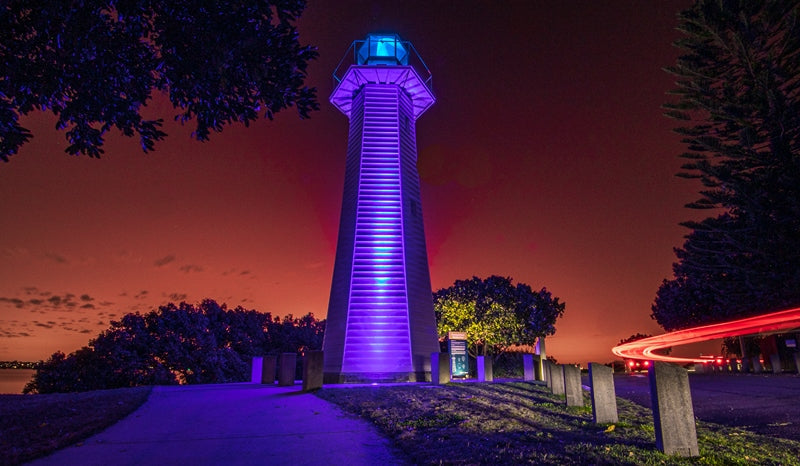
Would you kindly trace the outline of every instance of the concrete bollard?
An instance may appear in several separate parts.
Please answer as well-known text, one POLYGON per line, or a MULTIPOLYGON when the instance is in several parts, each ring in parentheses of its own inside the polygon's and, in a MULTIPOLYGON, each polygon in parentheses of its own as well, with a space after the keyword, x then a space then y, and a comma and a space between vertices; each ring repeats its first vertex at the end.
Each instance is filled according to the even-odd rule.
POLYGON ((568 364, 562 366, 562 370, 565 389, 566 406, 584 406, 582 391, 581 376, 581 372, 578 366, 568 364))
POLYGON ((763 371, 763 367, 761 363, 760 358, 759 356, 755 356, 753 357, 752 358, 752 362, 753 372, 756 373, 760 373, 763 371))
POLYGON ((447 353, 433 352, 435 353, 431 353, 431 382, 435 385, 439 385, 448 383, 451 381, 450 376, 450 361, 447 353))
POLYGON ((262 363, 263 357, 253 357, 251 365, 251 383, 261 383, 262 375, 262 363))
POLYGON ((523 380, 527 382, 535 380, 534 370, 533 355, 531 354, 523 354, 523 380))
POLYGON ((658 361, 654 361, 648 371, 657 449, 668 455, 693 456, 699 456, 699 451, 697 441, 696 427, 691 397, 688 374, 686 370, 679 366, 658 361))
POLYGON ((752 372, 751 367, 751 359, 747 357, 742 357, 741 362, 741 372, 746 373, 752 372))
POLYGON ((728 361, 729 366, 732 373, 739 373, 740 371, 738 363, 738 360, 735 358, 730 358, 728 361))
POLYGON ((552 393, 555 395, 565 395, 565 388, 564 377, 563 373, 562 366, 558 364, 551 364, 552 388, 552 393))
POLYGON ((289 386, 294 385, 296 369, 296 353, 282 353, 279 358, 278 386, 289 386))
POLYGON ((770 355, 770 361, 771 367, 773 374, 780 374, 782 373, 782 369, 780 355, 778 354, 774 354, 770 355))
POLYGON ((546 384, 547 388, 552 391, 552 381, 553 379, 552 374, 553 364, 549 361, 545 360, 543 363, 544 365, 546 384))
POLYGON ((304 356, 303 361, 302 388, 303 391, 308 391, 322 388, 323 384, 323 351, 307 351, 304 356))
POLYGON ((493 381, 493 370, 492 361, 491 357, 487 358, 484 356, 477 356, 477 373, 479 382, 489 382, 493 381))
POLYGON ((596 363, 589 363, 589 381, 591 392, 593 422, 598 424, 618 422, 618 414, 613 376, 613 369, 604 365, 596 363))
POLYGON ((536 368, 536 380, 545 380, 546 375, 544 366, 543 365, 543 361, 546 361, 547 357, 546 352, 545 337, 541 337, 537 338, 535 349, 535 353, 537 357, 538 361, 536 368))
POLYGON ((794 355, 794 359, 796 371, 799 375, 800 373, 800 352, 795 352, 794 355))
POLYGON ((277 360, 276 356, 273 355, 263 356, 262 370, 261 373, 261 383, 263 384, 274 385, 276 378, 276 374, 277 360))
POLYGON ((542 359, 538 356, 534 356, 534 363, 535 381, 545 381, 546 376, 544 371, 542 359))

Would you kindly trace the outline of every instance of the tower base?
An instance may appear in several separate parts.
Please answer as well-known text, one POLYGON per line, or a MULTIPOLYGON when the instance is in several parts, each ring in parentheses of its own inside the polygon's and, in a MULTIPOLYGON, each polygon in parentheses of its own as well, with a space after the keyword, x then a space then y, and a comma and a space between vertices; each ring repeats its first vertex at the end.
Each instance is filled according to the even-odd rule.
POLYGON ((323 384, 334 384, 353 383, 357 384, 366 383, 391 383, 414 382, 431 382, 431 373, 429 372, 405 372, 383 373, 343 373, 327 372, 323 374, 323 384))

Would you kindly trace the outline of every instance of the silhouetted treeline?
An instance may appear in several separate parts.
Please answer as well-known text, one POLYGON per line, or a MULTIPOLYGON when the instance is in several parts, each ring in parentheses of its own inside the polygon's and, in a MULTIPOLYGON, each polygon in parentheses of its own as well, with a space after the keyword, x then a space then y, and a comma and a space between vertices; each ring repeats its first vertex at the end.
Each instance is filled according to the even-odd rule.
POLYGON ((119 321, 112 321, 110 328, 91 341, 89 345, 68 355, 57 351, 48 360, 36 364, 37 371, 32 380, 24 389, 24 393, 46 393, 82 391, 148 385, 219 383, 244 381, 249 379, 249 363, 252 356, 321 349, 325 323, 308 314, 297 319, 290 315, 282 319, 263 313, 238 307, 232 310, 211 300, 206 300, 197 305, 170 303, 146 314, 127 314, 119 321))

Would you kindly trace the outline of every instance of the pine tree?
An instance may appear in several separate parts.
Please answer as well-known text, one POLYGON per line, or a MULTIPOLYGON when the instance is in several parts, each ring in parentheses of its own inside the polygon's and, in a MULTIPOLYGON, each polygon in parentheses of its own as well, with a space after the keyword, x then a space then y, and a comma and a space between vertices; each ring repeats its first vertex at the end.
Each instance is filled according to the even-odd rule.
POLYGON ((700 0, 680 14, 680 31, 685 35, 675 43, 684 53, 668 71, 676 77, 676 102, 665 105, 668 116, 683 122, 677 130, 688 148, 680 177, 698 180, 702 185, 699 199, 686 207, 709 210, 713 215, 701 221, 681 224, 691 229, 683 247, 676 250, 678 261, 673 267, 674 278, 661 284, 653 309, 653 317, 668 330, 760 313, 800 304, 800 9, 798 1, 755 0, 700 0))

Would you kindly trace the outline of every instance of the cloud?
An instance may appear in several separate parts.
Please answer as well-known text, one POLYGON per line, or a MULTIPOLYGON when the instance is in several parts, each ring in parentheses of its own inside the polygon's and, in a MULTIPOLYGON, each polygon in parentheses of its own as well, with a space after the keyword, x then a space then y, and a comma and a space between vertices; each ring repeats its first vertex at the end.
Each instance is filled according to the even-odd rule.
POLYGON ((25 304, 24 301, 18 298, 0 297, 0 303, 1 303, 5 302, 13 305, 17 308, 23 308, 25 304))
POLYGON ((26 295, 39 295, 41 296, 40 290, 36 287, 30 286, 21 288, 26 295))
POLYGON ((68 260, 64 257, 58 254, 52 252, 48 252, 46 253, 45 254, 45 258, 59 264, 67 264, 68 260))
POLYGON ((143 262, 143 258, 141 255, 128 251, 121 251, 114 254, 112 258, 117 262, 125 263, 129 263, 140 264, 143 262))
POLYGON ((147 290, 141 290, 139 293, 134 296, 134 299, 140 299, 138 300, 145 299, 149 293, 147 290))
POLYGON ((153 264, 157 267, 162 267, 176 260, 176 257, 171 254, 159 259, 157 259, 153 264))
POLYGON ((27 337, 31 336, 31 334, 27 332, 17 332, 1 329, 0 330, 0 338, 14 338, 27 337))
POLYGON ((179 270, 182 272, 186 273, 197 272, 201 272, 205 269, 201 266, 190 264, 186 264, 188 265, 181 266, 179 270))
POLYGON ((239 273, 241 274, 238 275, 248 275, 252 272, 249 270, 245 270, 239 273))
MULTIPOLYGON (((46 313, 44 311, 70 311, 78 309, 96 309, 95 298, 85 293, 79 295, 72 293, 57 294, 47 291, 42 291, 35 287, 24 287, 16 296, 4 297, 0 297, 0 304, 7 303, 21 309, 23 308, 28 309, 32 312, 46 313)), ((105 306, 113 305, 113 303, 103 301, 100 305, 105 306)))
POLYGON ((49 329, 53 328, 55 326, 54 323, 45 323, 37 321, 33 321, 33 323, 35 326, 44 328, 49 329))
POLYGON ((4 254, 9 257, 13 258, 18 257, 27 257, 30 253, 28 249, 19 247, 9 248, 4 249, 4 254))
POLYGON ((179 293, 172 293, 167 296, 171 301, 176 302, 181 302, 186 300, 187 298, 187 294, 179 293))

